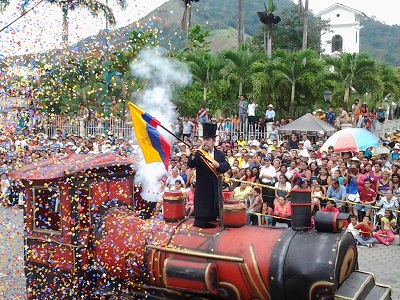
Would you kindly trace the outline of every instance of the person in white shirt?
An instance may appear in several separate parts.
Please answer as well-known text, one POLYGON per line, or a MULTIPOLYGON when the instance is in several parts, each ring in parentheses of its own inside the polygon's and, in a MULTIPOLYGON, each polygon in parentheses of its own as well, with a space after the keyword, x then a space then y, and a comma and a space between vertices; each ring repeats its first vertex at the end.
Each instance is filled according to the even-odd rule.
POLYGON ((256 109, 258 106, 254 101, 254 99, 250 97, 249 102, 247 109, 248 118, 249 130, 254 131, 254 129, 256 121, 256 109))
POLYGON ((254 135, 251 135, 249 138, 249 142, 248 140, 247 145, 252 146, 260 147, 258 146, 260 146, 260 142, 254 138, 254 135))
MULTIPOLYGON (((268 156, 266 156, 263 160, 263 165, 260 170, 260 174, 259 177, 264 185, 266 185, 272 187, 274 184, 276 175, 276 171, 275 169, 271 164, 272 159, 268 156)), ((274 194, 274 189, 267 187, 263 187, 262 195, 263 199, 264 202, 268 202, 271 208, 273 206, 274 194)))
POLYGON ((182 133, 183 137, 188 136, 186 137, 190 138, 192 131, 193 127, 194 129, 194 124, 191 122, 187 116, 185 116, 184 119, 183 123, 182 121, 183 129, 182 133))
POLYGON ((265 121, 266 123, 270 122, 274 122, 275 115, 275 111, 273 109, 273 105, 271 104, 269 104, 265 113, 265 121))
POLYGON ((350 222, 347 228, 347 231, 351 233, 352 233, 353 237, 360 235, 360 234, 359 230, 354 228, 355 224, 356 226, 358 222, 357 221, 357 217, 355 215, 351 215, 350 218, 350 222))
POLYGON ((177 180, 181 181, 183 189, 184 187, 185 189, 185 184, 183 178, 179 175, 178 174, 179 172, 177 168, 173 168, 175 169, 172 169, 172 174, 169 176, 168 177, 165 183, 169 190, 175 186, 176 179, 177 180))
POLYGON ((306 156, 308 155, 308 151, 306 147, 305 148, 304 143, 303 141, 299 141, 298 146, 299 150, 298 148, 298 156, 306 156))
POLYGON ((307 149, 308 147, 312 147, 312 145, 306 134, 304 134, 303 133, 302 138, 304 149, 307 149))

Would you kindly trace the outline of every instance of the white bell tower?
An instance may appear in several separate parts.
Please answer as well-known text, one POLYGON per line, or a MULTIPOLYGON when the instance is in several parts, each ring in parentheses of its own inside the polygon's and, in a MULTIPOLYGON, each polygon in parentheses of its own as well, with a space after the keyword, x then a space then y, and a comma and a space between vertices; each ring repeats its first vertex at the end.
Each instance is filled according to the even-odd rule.
POLYGON ((315 15, 323 20, 330 20, 330 25, 329 29, 333 32, 324 33, 321 38, 321 49, 323 50, 323 54, 329 55, 333 55, 344 52, 351 53, 359 53, 360 30, 363 26, 360 26, 360 20, 368 17, 362 12, 338 3, 333 5, 315 15))

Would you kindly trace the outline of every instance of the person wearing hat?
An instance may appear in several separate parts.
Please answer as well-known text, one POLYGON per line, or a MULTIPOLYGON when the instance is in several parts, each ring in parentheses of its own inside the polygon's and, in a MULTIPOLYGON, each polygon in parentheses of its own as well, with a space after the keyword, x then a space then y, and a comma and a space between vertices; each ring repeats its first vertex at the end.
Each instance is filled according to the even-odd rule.
POLYGON ((318 109, 315 111, 316 113, 315 117, 320 120, 323 121, 325 121, 325 117, 324 112, 322 109, 318 109))
POLYGON ((384 122, 386 117, 386 113, 384 109, 382 107, 378 107, 377 116, 378 123, 379 121, 382 125, 384 122))
POLYGON ((267 107, 267 109, 265 113, 265 121, 266 123, 273 122, 274 122, 275 115, 275 111, 273 109, 273 105, 271 104, 270 103, 267 107))
POLYGON ((194 199, 194 218, 195 216, 194 226, 202 228, 211 227, 210 222, 215 221, 219 215, 218 174, 222 174, 229 170, 230 166, 226 160, 224 152, 216 149, 214 146, 216 135, 217 125, 210 123, 203 123, 203 136, 202 149, 197 149, 193 146, 187 165, 191 168, 196 168, 196 187, 194 199))
POLYGON ((400 146, 398 144, 394 144, 396 145, 392 148, 392 152, 390 154, 390 161, 392 161, 396 159, 400 158, 400 152, 399 154, 400 146))

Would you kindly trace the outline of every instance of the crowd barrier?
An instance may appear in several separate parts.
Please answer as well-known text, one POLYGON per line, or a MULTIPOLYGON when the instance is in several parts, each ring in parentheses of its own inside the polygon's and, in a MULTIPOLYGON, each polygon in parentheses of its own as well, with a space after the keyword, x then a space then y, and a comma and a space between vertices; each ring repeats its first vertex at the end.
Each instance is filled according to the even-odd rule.
MULTIPOLYGON (((76 134, 82 136, 88 136, 100 134, 108 134, 104 127, 104 122, 99 122, 95 120, 86 121, 83 119, 65 120, 58 118, 54 118, 44 124, 44 130, 47 135, 51 136, 55 134, 57 129, 61 129, 65 134, 76 134)), ((223 141, 227 135, 231 135, 231 140, 237 140, 241 135, 245 141, 249 140, 250 136, 254 136, 255 139, 268 138, 272 123, 267 123, 265 127, 259 128, 249 127, 247 123, 237 130, 220 128, 217 133, 223 141)), ((110 131, 116 136, 120 136, 126 139, 133 139, 133 131, 132 122, 123 120, 110 118, 108 131, 110 131)), ((393 119, 391 120, 387 120, 382 124, 377 121, 375 129, 370 130, 379 138, 384 139, 386 133, 394 132, 395 130, 400 128, 400 119, 393 119)), ((202 136, 202 127, 200 123, 196 130, 192 132, 192 136, 202 136)), ((179 130, 177 125, 172 124, 170 127, 172 132, 178 136, 182 134, 179 130)), ((276 139, 280 140, 281 136, 278 134, 276 139)), ((160 132, 163 134, 166 132, 160 132)))

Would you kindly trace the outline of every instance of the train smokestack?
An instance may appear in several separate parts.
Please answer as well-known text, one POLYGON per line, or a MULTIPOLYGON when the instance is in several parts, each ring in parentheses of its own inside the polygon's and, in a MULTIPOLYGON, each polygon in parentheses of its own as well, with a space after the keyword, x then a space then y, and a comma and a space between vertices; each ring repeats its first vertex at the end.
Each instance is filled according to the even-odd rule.
POLYGON ((292 223, 292 229, 298 231, 305 231, 311 229, 311 190, 291 190, 291 197, 292 223))

